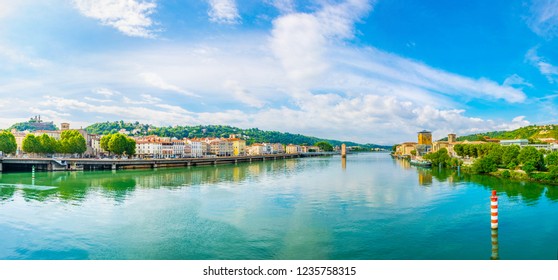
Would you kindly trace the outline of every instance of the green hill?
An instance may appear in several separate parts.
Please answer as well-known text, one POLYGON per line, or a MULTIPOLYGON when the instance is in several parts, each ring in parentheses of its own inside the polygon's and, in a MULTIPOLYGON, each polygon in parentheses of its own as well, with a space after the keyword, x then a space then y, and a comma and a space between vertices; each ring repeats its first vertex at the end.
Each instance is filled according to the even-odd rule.
POLYGON ((232 134, 238 135, 247 140, 247 144, 268 142, 273 143, 308 145, 312 145, 317 142, 322 141, 328 142, 334 146, 339 146, 343 143, 350 147, 354 147, 358 146, 365 149, 380 148, 391 149, 391 146, 384 146, 373 144, 362 144, 351 142, 345 142, 337 140, 331 140, 297 134, 285 133, 274 131, 266 131, 255 128, 243 129, 229 126, 217 125, 179 126, 158 127, 147 124, 141 124, 138 122, 132 122, 117 121, 113 122, 95 123, 85 128, 86 131, 93 134, 102 134, 116 133, 123 129, 129 132, 131 136, 156 135, 163 137, 175 137, 179 139, 185 138, 218 137, 228 137, 232 134))
MULTIPOLYGON (((558 125, 551 124, 547 125, 532 125, 524 127, 519 128, 511 131, 495 131, 476 134, 469 135, 465 136, 461 136, 457 138, 458 141, 469 140, 469 141, 482 140, 486 137, 503 140, 520 139, 527 139, 533 142, 537 142, 541 139, 546 138, 551 138, 558 139, 558 125)), ((447 137, 446 137, 440 140, 447 140, 447 137)))

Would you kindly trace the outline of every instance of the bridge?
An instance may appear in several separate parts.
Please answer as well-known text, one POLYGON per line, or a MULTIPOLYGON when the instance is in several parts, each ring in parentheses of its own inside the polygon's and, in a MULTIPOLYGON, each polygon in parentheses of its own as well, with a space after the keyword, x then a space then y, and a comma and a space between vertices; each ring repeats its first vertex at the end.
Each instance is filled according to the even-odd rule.
POLYGON ((34 166, 35 170, 52 171, 92 170, 106 170, 151 168, 174 167, 183 167, 207 165, 228 164, 232 164, 244 162, 261 161, 282 159, 306 157, 323 156, 332 155, 337 153, 322 152, 324 153, 275 154, 248 156, 214 157, 192 158, 145 159, 98 159, 76 158, 0 158, 0 172, 7 170, 31 170, 34 166))

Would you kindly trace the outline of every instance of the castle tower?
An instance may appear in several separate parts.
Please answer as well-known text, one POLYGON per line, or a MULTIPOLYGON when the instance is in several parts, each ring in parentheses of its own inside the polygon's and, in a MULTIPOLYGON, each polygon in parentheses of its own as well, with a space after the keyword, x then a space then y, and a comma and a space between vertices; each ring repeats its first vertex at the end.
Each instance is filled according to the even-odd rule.
POLYGON ((70 124, 68 123, 61 123, 61 131, 69 130, 70 128, 70 124))
POLYGON ((429 131, 424 130, 420 132, 418 132, 418 144, 421 145, 432 145, 432 133, 429 131))
POLYGON ((453 143, 457 141, 457 137, 456 134, 448 134, 448 143, 453 143))

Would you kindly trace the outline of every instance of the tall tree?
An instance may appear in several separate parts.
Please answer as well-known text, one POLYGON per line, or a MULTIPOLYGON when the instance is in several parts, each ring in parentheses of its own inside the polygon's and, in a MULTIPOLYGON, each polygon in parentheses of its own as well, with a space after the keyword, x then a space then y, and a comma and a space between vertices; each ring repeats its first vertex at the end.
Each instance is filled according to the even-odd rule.
POLYGON ((57 141, 53 137, 49 136, 46 134, 42 134, 42 135, 38 137, 38 139, 40 143, 41 149, 40 148, 40 153, 51 154, 55 153, 57 148, 57 141))
POLYGON ((127 138, 127 143, 125 153, 129 156, 134 156, 136 153, 136 142, 135 140, 131 138, 127 138))
MULTIPOLYGON (((127 151, 128 145, 128 138, 124 135, 120 133, 119 133, 112 135, 108 143, 108 147, 109 151, 113 153, 118 155, 122 155, 127 151)), ((135 151, 135 146, 134 149, 135 151)))
POLYGON ((22 150, 27 153, 41 153, 42 149, 41 144, 38 138, 33 134, 27 134, 22 143, 22 150))
POLYGON ((78 154, 83 154, 87 149, 86 141, 82 134, 75 130, 67 130, 62 132, 61 137, 61 148, 63 153, 78 154))
POLYGON ((1 132, 0 133, 0 151, 4 154, 11 154, 16 152, 17 148, 17 144, 14 136, 11 132, 7 131, 3 131, 1 132))

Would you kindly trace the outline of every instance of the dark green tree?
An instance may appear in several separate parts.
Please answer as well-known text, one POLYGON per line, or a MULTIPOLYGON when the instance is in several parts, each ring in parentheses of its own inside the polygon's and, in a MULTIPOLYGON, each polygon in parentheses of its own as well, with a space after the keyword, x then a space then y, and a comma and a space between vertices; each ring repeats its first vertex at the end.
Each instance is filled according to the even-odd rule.
POLYGON ((61 135, 59 151, 63 153, 74 154, 83 154, 87 149, 86 140, 80 132, 76 130, 66 130, 61 133, 61 135))
POLYGON ((497 169, 496 163, 494 161, 491 157, 482 157, 477 159, 476 159, 472 166, 472 171, 479 174, 488 173, 496 171, 497 169))
POLYGON ((540 171, 544 169, 544 159, 542 153, 541 153, 535 148, 531 146, 527 146, 527 147, 522 148, 518 156, 518 159, 521 164, 525 164, 528 163, 532 165, 535 169, 540 171))
POLYGON ((557 151, 553 151, 555 152, 552 152, 545 157, 545 162, 547 166, 558 166, 558 153, 557 151))
POLYGON ((443 148, 437 151, 438 152, 426 154, 423 158, 430 161, 432 164, 432 166, 436 167, 441 165, 443 167, 450 166, 451 164, 451 160, 446 148, 443 148))
POLYGON ((134 156, 136 153, 136 142, 135 140, 131 138, 127 138, 127 142, 126 149, 125 151, 126 155, 130 156, 134 156))
POLYGON ((40 144, 41 150, 40 148, 40 153, 48 154, 52 154, 56 152, 57 148, 57 143, 56 139, 46 134, 42 134, 42 135, 38 137, 40 144))
POLYGON ((110 152, 109 149, 109 142, 112 137, 113 134, 108 134, 103 136, 102 136, 100 140, 100 147, 104 150, 108 152, 110 152))
POLYGON ((27 134, 24 139, 22 143, 22 150, 27 153, 34 153, 34 154, 43 152, 42 151, 42 149, 41 144, 38 138, 33 134, 27 134))
POLYGON ((520 147, 516 145, 510 145, 512 146, 508 146, 502 147, 503 152, 501 162, 502 160, 502 165, 507 166, 511 164, 512 163, 516 165, 519 163, 518 157, 520 152, 520 147))
POLYGON ((0 133, 0 151, 4 154, 12 154, 16 152, 17 148, 17 144, 14 136, 11 132, 7 131, 3 131, 1 132, 0 133))
POLYGON ((333 151, 333 147, 330 143, 323 141, 321 141, 314 144, 314 145, 318 147, 323 151, 330 152, 328 151, 333 151))
POLYGON ((112 135, 108 143, 108 151, 118 155, 123 155, 127 150, 129 145, 128 138, 124 135, 120 133, 118 133, 112 135))

